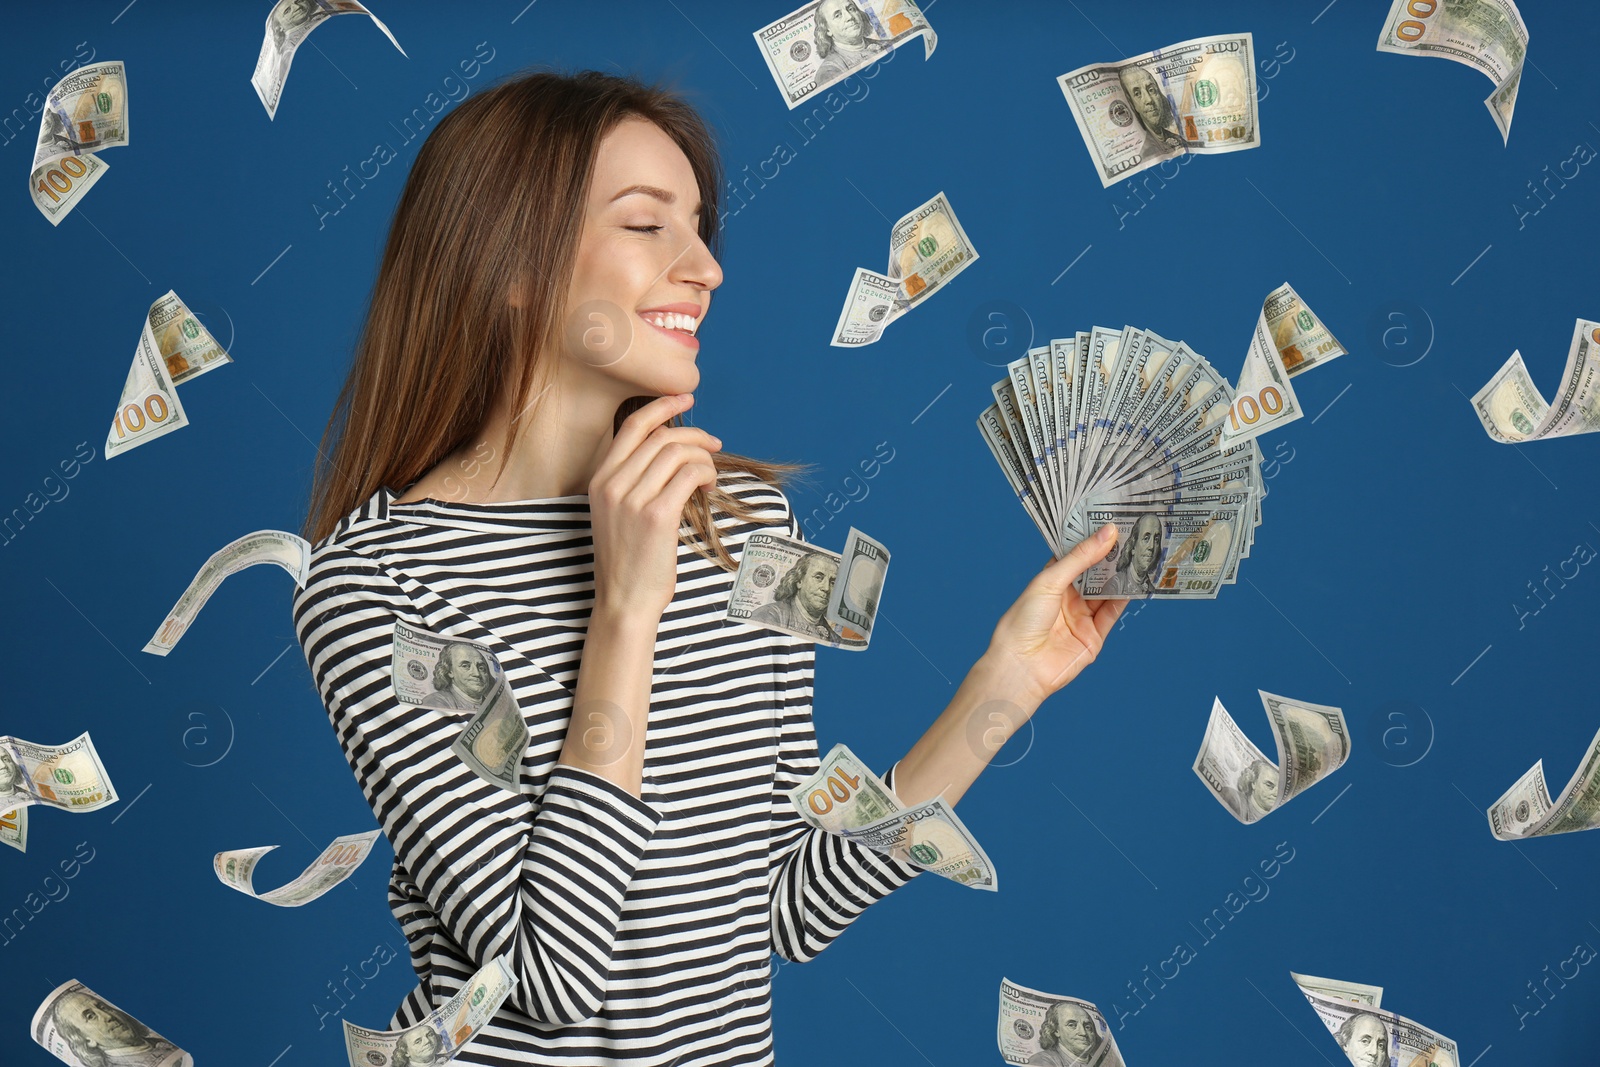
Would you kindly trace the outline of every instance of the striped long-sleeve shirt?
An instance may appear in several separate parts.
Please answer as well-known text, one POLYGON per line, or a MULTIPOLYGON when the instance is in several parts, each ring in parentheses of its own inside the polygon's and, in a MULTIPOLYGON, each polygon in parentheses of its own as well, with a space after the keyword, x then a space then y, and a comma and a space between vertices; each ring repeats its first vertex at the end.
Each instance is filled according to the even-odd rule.
MULTIPOLYGON (((733 575, 680 544, 674 595, 658 629, 640 798, 589 772, 558 764, 593 600, 593 551, 587 497, 475 505, 422 501, 400 504, 382 489, 317 546, 293 611, 298 637, 345 755, 396 855, 388 899, 405 934, 419 983, 389 1025, 409 1027, 459 990, 478 967, 508 952, 517 985, 498 1014, 458 1057, 461 1064, 645 1065, 675 1067, 771 1063, 770 954, 804 962, 819 953, 870 905, 913 877, 915 869, 805 825, 785 795, 819 767, 811 710, 814 649, 808 642, 723 619, 733 575), (471 712, 399 703, 390 677, 395 622, 481 643, 496 655, 531 733, 516 794, 474 777, 450 748, 471 712)), ((722 486, 756 509, 758 523, 718 516, 719 534, 737 561, 751 531, 772 527, 799 536, 783 493, 751 476, 725 474, 722 486)))

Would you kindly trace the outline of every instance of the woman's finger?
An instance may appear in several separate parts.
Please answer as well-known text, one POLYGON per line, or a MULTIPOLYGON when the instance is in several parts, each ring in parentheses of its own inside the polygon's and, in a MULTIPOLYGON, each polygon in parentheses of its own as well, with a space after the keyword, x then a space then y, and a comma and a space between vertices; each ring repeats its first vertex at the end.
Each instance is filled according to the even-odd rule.
POLYGON ((642 505, 662 494, 676 473, 685 466, 704 465, 715 469, 715 462, 711 451, 693 444, 685 443, 670 443, 661 447, 647 466, 634 481, 626 496, 642 505))
MULTIPOLYGON (((721 440, 698 427, 661 427, 651 433, 630 455, 621 458, 617 466, 610 471, 607 477, 614 485, 620 495, 630 495, 646 484, 647 473, 663 454, 688 448, 708 454, 720 451, 721 440)), ((670 475, 670 471, 649 482, 647 487, 652 495, 660 490, 670 475)))
POLYGON ((678 468, 656 498, 675 515, 680 515, 695 489, 715 487, 717 475, 715 464, 708 459, 704 462, 686 463, 678 468))
POLYGON ((1117 526, 1113 523, 1107 523, 1095 534, 1074 546, 1066 555, 1048 565, 1034 580, 1048 592, 1059 595, 1075 580, 1092 566, 1102 560, 1115 545, 1117 536, 1117 526))
POLYGON ((633 452, 652 432, 691 407, 694 399, 692 394, 673 394, 652 400, 623 420, 597 470, 597 474, 614 466, 633 452))
POLYGON ((1129 603, 1127 599, 1101 600, 1093 612, 1093 623, 1096 630, 1103 642, 1129 603))

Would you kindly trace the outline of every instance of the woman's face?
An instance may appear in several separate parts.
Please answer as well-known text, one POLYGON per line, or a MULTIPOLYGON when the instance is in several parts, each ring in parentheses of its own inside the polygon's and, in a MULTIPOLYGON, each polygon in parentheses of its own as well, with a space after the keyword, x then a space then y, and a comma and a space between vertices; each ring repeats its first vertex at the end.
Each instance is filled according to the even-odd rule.
POLYGON ((632 116, 619 123, 601 142, 587 200, 584 225, 569 293, 563 370, 584 388, 601 388, 615 393, 618 402, 629 397, 693 392, 698 383, 696 331, 709 305, 711 291, 721 283, 722 271, 699 235, 700 197, 695 175, 687 157, 659 126, 632 116))

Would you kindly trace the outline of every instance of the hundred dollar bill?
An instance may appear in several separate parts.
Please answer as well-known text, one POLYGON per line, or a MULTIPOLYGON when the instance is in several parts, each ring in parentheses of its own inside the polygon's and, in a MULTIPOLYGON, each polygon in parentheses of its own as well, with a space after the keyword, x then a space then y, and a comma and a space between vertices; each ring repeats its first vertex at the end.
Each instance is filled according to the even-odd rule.
POLYGON ((1124 1061, 1103 1015, 1093 1003, 1076 998, 1045 993, 1015 984, 1002 977, 1000 992, 997 1040, 1001 1054, 1007 1064, 1060 1064, 1072 1067, 1124 1067, 1124 1061))
POLYGON ((117 802, 118 797, 89 734, 85 732, 63 745, 39 745, 8 736, 0 736, 0 810, 41 804, 72 812, 94 811, 117 802))
POLYGON ((1600 323, 1578 319, 1555 404, 1548 404, 1534 385, 1519 352, 1515 353, 1471 400, 1488 435, 1504 444, 1600 431, 1600 323))
POLYGON ((1316 993, 1324 997, 1375 1008, 1381 1006, 1382 987, 1298 974, 1290 971, 1291 978, 1302 991, 1316 993))
POLYGON ((121 393, 117 412, 105 443, 104 454, 108 459, 188 425, 187 417, 147 319, 142 331, 135 356, 121 393))
POLYGON ((493 785, 515 792, 520 789, 520 764, 531 737, 514 694, 492 652, 480 644, 437 634, 397 622, 394 630, 391 675, 397 699, 405 703, 473 712, 451 748, 476 775, 493 785))
POLYGON ((1341 708, 1304 703, 1258 690, 1272 727, 1279 760, 1272 763, 1242 732, 1220 701, 1216 698, 1193 770, 1217 799, 1242 823, 1253 823, 1342 766, 1351 752, 1348 732, 1341 708))
POLYGON ((1476 68, 1496 84, 1485 104, 1507 143, 1524 63, 1529 34, 1516 5, 1510 0, 1394 0, 1377 41, 1378 51, 1446 58, 1476 68))
POLYGON ((496 1013, 515 987, 515 977, 504 957, 496 957, 471 976, 459 992, 413 1027, 400 1031, 376 1031, 363 1028, 342 1019, 347 1053, 351 1067, 371 1067, 399 1062, 415 1064, 443 1064, 455 1058, 462 1047, 470 1041, 496 1013), (397 1058, 397 1051, 404 1044, 405 1058, 397 1058))
POLYGON ((1226 445, 1241 443, 1300 418, 1304 414, 1291 383, 1284 355, 1274 342, 1275 334, 1268 320, 1267 307, 1274 303, 1270 297, 1260 314, 1242 367, 1232 403, 1220 416, 1221 442, 1226 445))
POLYGON ((885 854, 898 861, 935 873, 972 888, 998 891, 998 881, 994 866, 974 837, 957 816, 953 808, 941 796, 925 803, 908 807, 860 827, 841 829, 839 835, 885 854))
POLYGON ((1082 509, 1087 530, 1097 530, 1108 522, 1118 527, 1116 546, 1111 553, 1084 573, 1078 581, 1081 594, 1087 599, 1144 598, 1171 599, 1214 599, 1228 574, 1236 567, 1245 534, 1252 527, 1250 503, 1233 502, 1210 505, 1179 504, 1149 505, 1140 503, 1092 504, 1082 509))
POLYGON ((823 0, 809 3, 754 32, 754 37, 771 75, 791 110, 813 95, 865 68, 916 37, 923 37, 926 60, 935 50, 938 38, 913 0, 823 0))
POLYGON ((289 532, 274 530, 260 530, 239 538, 213 553, 200 568, 143 651, 164 657, 177 645, 209 598, 227 577, 251 566, 270 563, 278 565, 293 577, 297 586, 303 585, 308 575, 310 544, 302 538, 289 532))
POLYGON ((28 824, 27 807, 18 807, 11 811, 0 814, 0 844, 4 844, 23 852, 26 851, 28 824))
POLYGON ((1257 118, 1252 34, 1244 33, 1201 37, 1113 63, 1086 65, 1056 78, 1105 187, 1184 153, 1217 154, 1258 147, 1260 140, 1257 118))
POLYGON ((818 772, 789 792, 789 798, 803 819, 811 825, 827 832, 837 834, 877 822, 903 810, 903 806, 888 786, 860 761, 848 747, 841 743, 835 745, 821 762, 818 772))
POLYGON ((128 145, 128 99, 124 64, 119 61, 103 61, 75 69, 51 87, 41 111, 41 124, 29 180, 32 200, 51 225, 57 225, 109 168, 94 151, 128 145))
POLYGON ((267 16, 263 45, 250 81, 270 118, 274 119, 279 100, 296 50, 312 31, 329 18, 349 14, 366 14, 402 55, 407 55, 386 25, 357 0, 277 0, 267 16))
POLYGON ((856 268, 830 344, 841 347, 856 347, 875 343, 897 315, 895 307, 899 294, 899 284, 895 279, 864 268, 856 268))
POLYGON ((889 263, 886 275, 899 283, 895 314, 899 315, 928 297, 976 261, 979 256, 954 213, 943 191, 897 221, 891 230, 889 263))
POLYGON ((70 980, 56 987, 38 1007, 30 1023, 30 1033, 38 1045, 71 1067, 193 1067, 193 1057, 127 1013, 96 995, 79 981, 70 980))
POLYGON ((158 350, 167 368, 170 381, 176 386, 231 361, 231 357, 175 294, 170 290, 151 305, 147 317, 158 350))
POLYGON ((884 545, 851 526, 847 536, 841 558, 839 575, 831 591, 824 617, 840 626, 870 637, 890 560, 890 553, 884 545))
POLYGON ((789 634, 845 650, 858 651, 867 648, 868 635, 829 619, 827 613, 830 595, 838 575, 841 557, 827 550, 780 535, 757 532, 747 539, 724 617, 789 634))
POLYGON ((362 833, 337 837, 297 878, 277 889, 258 893, 253 886, 253 871, 261 858, 278 847, 276 845, 219 852, 214 857, 214 871, 223 883, 247 895, 280 907, 298 907, 318 898, 353 874, 370 853, 381 831, 372 830, 362 833))
POLYGON ((1487 810, 1492 835, 1501 840, 1516 840, 1600 828, 1600 733, 1596 734, 1568 785, 1555 801, 1551 801, 1540 760, 1487 810))
POLYGON ((1352 1064, 1398 1065, 1402 1067, 1461 1067, 1456 1043, 1420 1024, 1379 1007, 1355 1003, 1302 988, 1302 992, 1352 1064))
POLYGON ((1266 297, 1263 312, 1274 345, 1289 378, 1344 355, 1347 351, 1286 281, 1266 297))

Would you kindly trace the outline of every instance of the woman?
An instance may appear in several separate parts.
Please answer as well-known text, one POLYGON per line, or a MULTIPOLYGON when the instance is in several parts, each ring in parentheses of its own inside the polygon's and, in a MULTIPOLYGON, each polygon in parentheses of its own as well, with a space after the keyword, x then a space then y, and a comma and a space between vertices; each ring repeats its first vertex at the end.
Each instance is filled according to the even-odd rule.
MULTIPOLYGON (((316 550, 294 610, 298 635, 346 755, 396 854, 389 901, 406 934, 420 981, 390 1025, 413 1027, 493 958, 506 954, 517 984, 497 1017, 461 1051, 461 1064, 770 1064, 770 953, 801 962, 815 956, 868 907, 918 871, 805 825, 785 795, 819 766, 811 715, 812 644, 722 618, 744 539, 761 528, 800 536, 774 466, 722 452, 718 438, 680 422, 699 380, 694 334, 723 275, 714 256, 720 176, 712 140, 695 111, 670 94, 599 73, 526 75, 463 102, 423 145, 397 208, 358 353, 330 427, 306 531, 316 550), (391 680, 391 639, 397 620, 491 650, 531 733, 515 793, 477 778, 450 750, 471 712, 398 704, 391 680)), ((1090 607, 1069 585, 1112 546, 1110 529, 1042 572, 1000 622, 993 642, 946 710, 891 774, 904 802, 959 798, 1007 735, 1096 654, 1122 603, 1090 607)))

